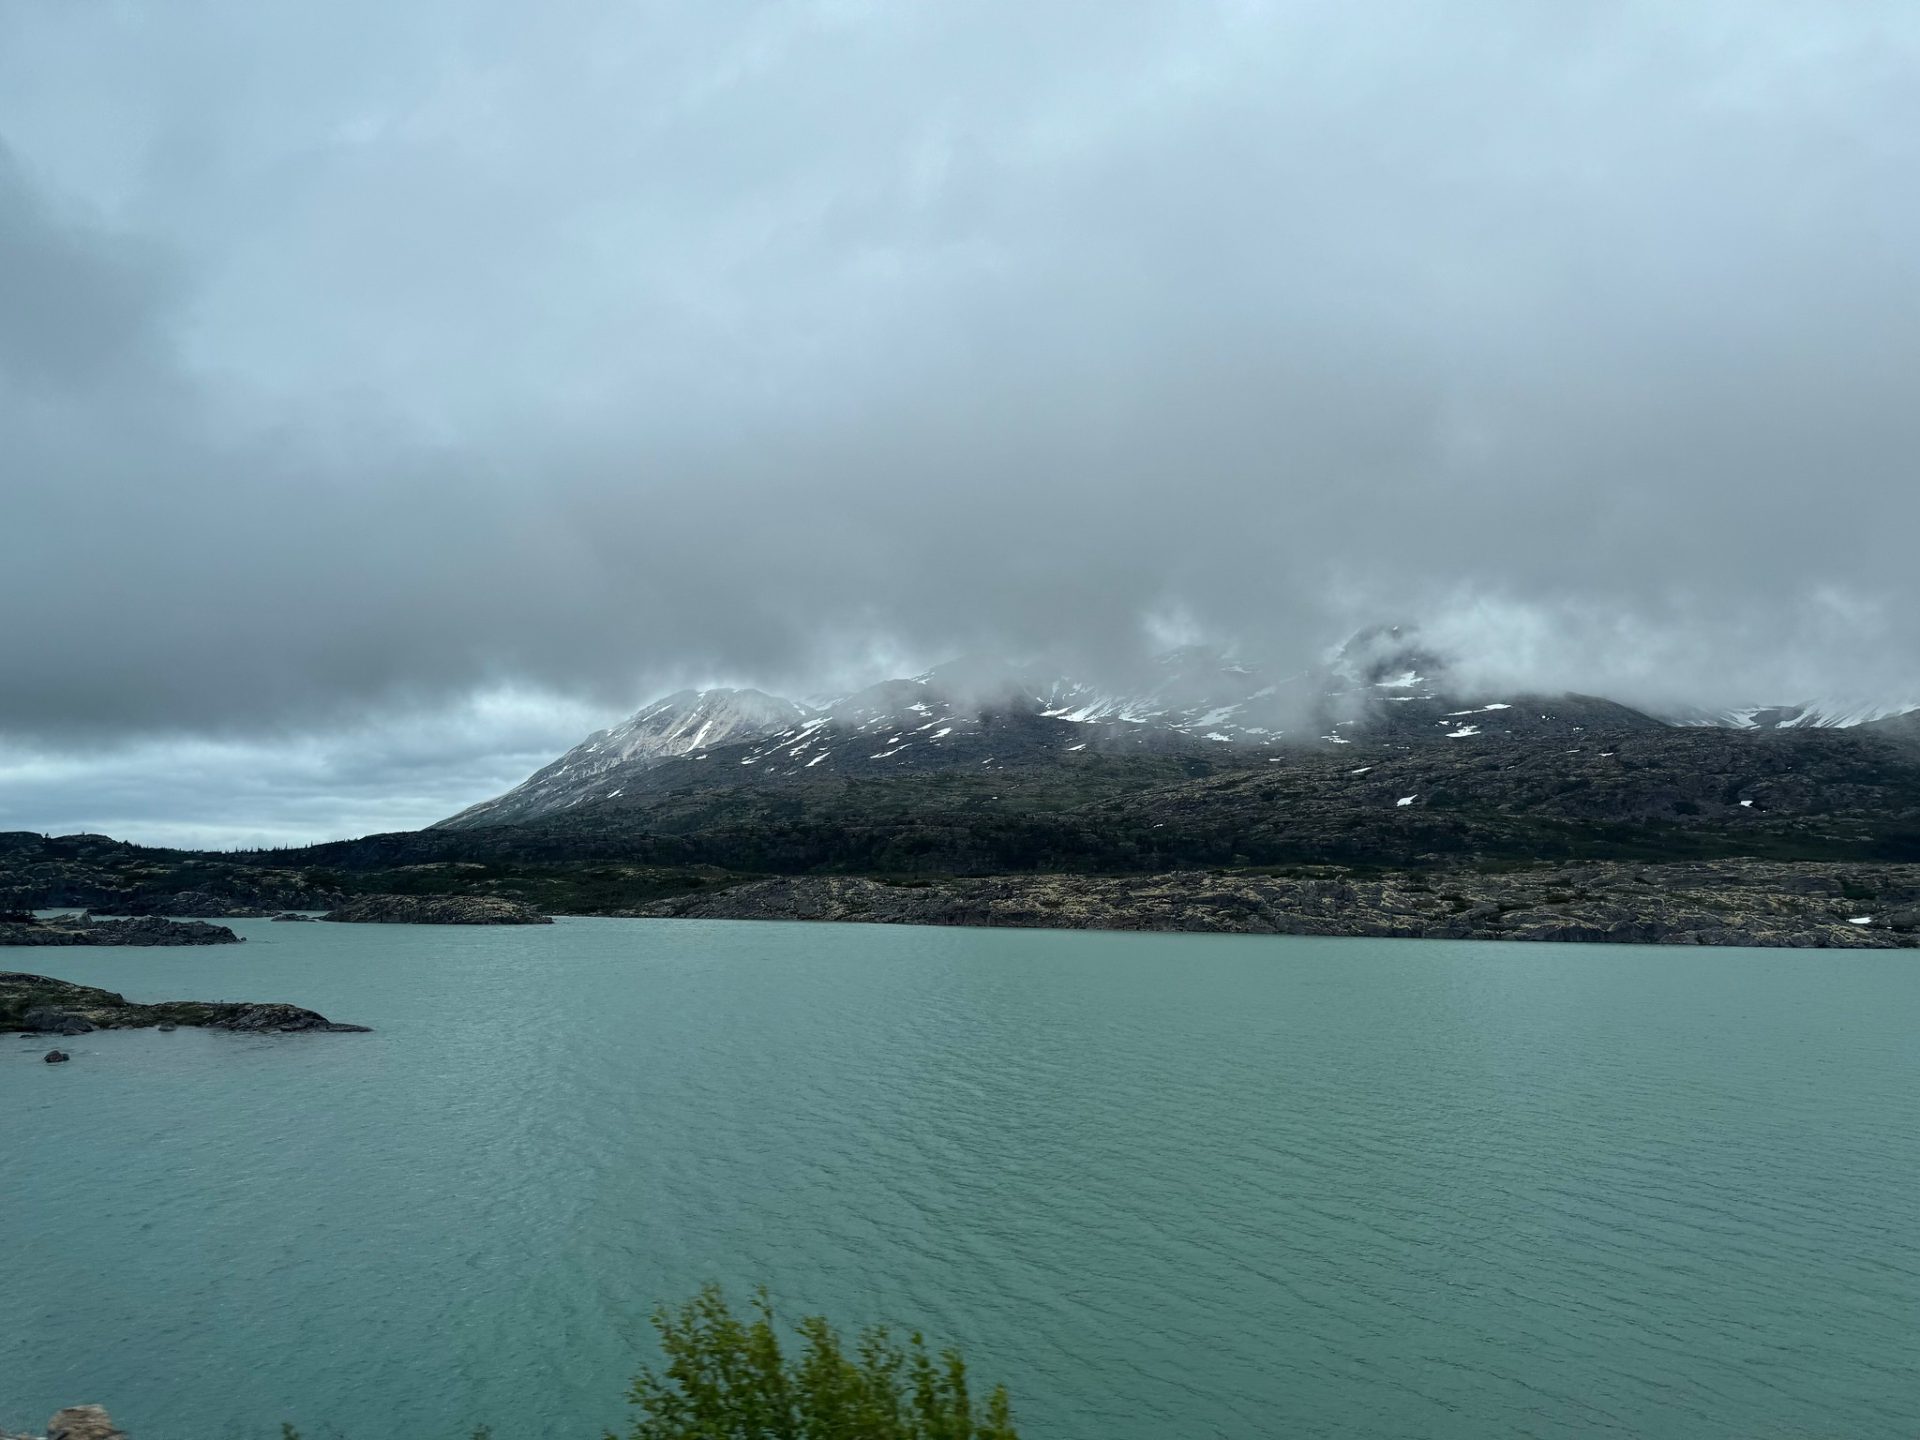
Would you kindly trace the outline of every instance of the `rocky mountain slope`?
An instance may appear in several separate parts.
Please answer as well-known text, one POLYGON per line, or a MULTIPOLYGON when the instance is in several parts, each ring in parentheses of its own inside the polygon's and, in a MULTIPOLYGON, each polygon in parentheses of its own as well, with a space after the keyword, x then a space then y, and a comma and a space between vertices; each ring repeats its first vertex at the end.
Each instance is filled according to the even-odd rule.
POLYGON ((847 775, 823 765, 794 777, 738 778, 745 745, 714 753, 705 767, 682 759, 653 773, 674 783, 515 824, 374 836, 261 859, 307 866, 331 881, 367 869, 440 865, 592 864, 768 873, 969 874, 1070 871, 1138 874, 1197 867, 1322 863, 1358 865, 1504 864, 1540 858, 1696 859, 1726 856, 1826 860, 1920 860, 1920 746, 1869 726, 1846 730, 1741 731, 1648 726, 1642 717, 1620 728, 1527 742, 1492 733, 1421 745, 1384 738, 1315 749, 1209 746, 1190 753, 1104 754, 1090 749, 1004 769, 980 765, 847 775))
POLYGON ((1843 729, 1898 720, 1904 717, 1920 716, 1920 699, 1889 703, 1881 700, 1831 697, 1788 704, 1756 705, 1714 710, 1690 709, 1662 716, 1673 724, 1712 726, 1739 729, 1843 729))
POLYGON ((1110 688, 976 658, 879 684, 810 708, 751 691, 686 691, 657 702, 614 730, 598 732, 512 790, 439 822, 439 828, 464 829, 532 821, 598 806, 643 804, 651 796, 675 790, 846 777, 889 778, 941 770, 996 772, 1069 761, 1076 756, 1203 756, 1223 764, 1222 751, 1335 750, 1360 744, 1420 745, 1492 737, 1535 740, 1664 727, 1664 722, 1602 699, 1577 695, 1487 697, 1450 689, 1445 665, 1405 629, 1381 626, 1355 636, 1322 668, 1277 679, 1215 650, 1191 647, 1166 653, 1134 687, 1110 688))
POLYGON ((564 810, 589 799, 619 793, 622 776, 640 773, 666 760, 758 738, 803 722, 810 713, 793 702, 752 690, 682 691, 652 703, 621 724, 596 733, 504 795, 481 802, 441 823, 450 826, 505 823, 564 810))

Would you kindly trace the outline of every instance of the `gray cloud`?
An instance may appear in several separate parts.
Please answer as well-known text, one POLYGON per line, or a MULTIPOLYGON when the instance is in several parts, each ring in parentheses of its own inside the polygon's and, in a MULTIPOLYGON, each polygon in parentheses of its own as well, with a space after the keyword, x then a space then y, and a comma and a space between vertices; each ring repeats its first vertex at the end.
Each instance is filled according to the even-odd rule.
POLYGON ((415 828, 515 784, 601 722, 593 710, 510 692, 492 692, 424 715, 386 716, 319 734, 266 736, 252 739, 132 738, 88 747, 82 754, 54 745, 13 744, 0 752, 0 830, 101 833, 153 845, 225 849, 308 843, 346 835, 415 828))
POLYGON ((432 729, 478 694, 511 685, 613 710, 680 682, 724 677, 801 690, 962 650, 1065 651, 1080 664, 1118 663, 1171 632, 1214 636, 1295 661, 1370 619, 1420 618, 1491 682, 1707 701, 1914 690, 1920 607, 1910 538, 1919 530, 1919 20, 1906 5, 885 5, 449 6, 403 7, 350 3, 294 18, 241 8, 14 6, 0 22, 0 410, 7 523, 0 530, 0 731, 42 748, 201 735, 249 745, 373 724, 432 729))

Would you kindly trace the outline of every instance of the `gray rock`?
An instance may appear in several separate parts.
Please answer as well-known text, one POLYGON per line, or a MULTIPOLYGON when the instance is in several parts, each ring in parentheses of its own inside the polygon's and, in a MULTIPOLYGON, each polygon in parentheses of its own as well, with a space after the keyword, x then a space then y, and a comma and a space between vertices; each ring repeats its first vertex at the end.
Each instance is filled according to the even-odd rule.
POLYGON ((1145 930, 1815 948, 1887 948, 1917 944, 1906 917, 1920 918, 1920 865, 1832 866, 1733 860, 1651 866, 1599 863, 1490 872, 1462 868, 1365 875, 1329 866, 1301 867, 1289 874, 1190 871, 1138 876, 1032 875, 933 879, 902 884, 846 875, 778 878, 664 900, 630 913, 660 916, 1129 930, 1145 930), (1891 901, 1884 924, 1856 925, 1849 922, 1891 901), (1877 900, 1839 898, 1872 892, 1877 900))
POLYGON ((110 1029, 187 1026, 255 1033, 276 1033, 365 1031, 367 1027, 335 1023, 312 1011, 292 1005, 227 1002, 164 1001, 152 1004, 133 1004, 117 993, 46 977, 19 973, 0 973, 0 1030, 33 1030, 30 1017, 47 1014, 80 1018, 89 1028, 110 1029))
POLYGON ((54 1049, 46 1053, 43 1058, 47 1064, 68 1062, 71 1058, 68 1053, 58 1049, 54 1049))
POLYGON ((21 1018, 20 1023, 23 1029, 36 1033, 72 1036, 89 1033, 97 1028, 83 1016, 43 1007, 28 1010, 21 1018))
POLYGON ((89 913, 76 917, 0 922, 0 946, 68 946, 72 945, 165 946, 236 943, 243 939, 227 927, 199 921, 176 921, 152 916, 112 920, 95 920, 89 913))
POLYGON ((396 895, 367 895, 350 900, 321 917, 329 922, 465 925, 518 925, 551 924, 553 919, 525 905, 498 897, 463 895, 408 896, 396 895))
POLYGON ((105 1409, 98 1405, 81 1405, 60 1410, 49 1420, 46 1440, 126 1440, 124 1433, 116 1427, 105 1409))

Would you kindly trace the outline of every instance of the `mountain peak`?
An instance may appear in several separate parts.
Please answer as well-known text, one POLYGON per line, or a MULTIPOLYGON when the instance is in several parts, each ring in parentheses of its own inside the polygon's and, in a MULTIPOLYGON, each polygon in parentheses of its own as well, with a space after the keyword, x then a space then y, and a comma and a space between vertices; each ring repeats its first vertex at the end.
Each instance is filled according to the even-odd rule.
POLYGON ((645 708, 625 722, 585 741, 581 750, 626 762, 638 759, 661 759, 775 731, 806 718, 807 712, 793 702, 755 689, 716 688, 679 691, 645 708))
POLYGON ((1409 624, 1381 624, 1364 628, 1353 635, 1331 657, 1330 669, 1337 678, 1355 686, 1395 689, 1431 688, 1444 682, 1449 666, 1447 660, 1424 644, 1417 626, 1409 624))
POLYGON ((754 689, 716 688, 675 692, 641 709, 621 724, 599 731, 512 790, 459 813, 439 824, 499 824, 573 807, 589 799, 614 797, 620 793, 612 774, 639 771, 673 758, 762 737, 803 722, 810 713, 791 701, 754 689))

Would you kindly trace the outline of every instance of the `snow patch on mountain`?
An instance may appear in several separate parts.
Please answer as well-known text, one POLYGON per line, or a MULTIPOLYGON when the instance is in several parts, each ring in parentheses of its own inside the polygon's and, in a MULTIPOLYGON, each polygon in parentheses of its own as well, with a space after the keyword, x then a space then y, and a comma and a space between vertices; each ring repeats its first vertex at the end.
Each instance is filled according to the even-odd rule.
POLYGON ((1789 704, 1758 705, 1719 709, 1687 709, 1662 715, 1670 723, 1685 726, 1712 726, 1740 729, 1828 729, 1851 728, 1920 712, 1920 698, 1891 703, 1864 699, 1832 697, 1789 704))
POLYGON ((755 738, 806 719, 806 712, 792 702, 754 689, 683 690, 653 703, 620 724, 596 733, 512 790, 439 823, 446 825, 505 823, 568 807, 592 797, 609 776, 624 776, 677 757, 696 756, 716 748, 755 738))
POLYGON ((1457 682, 1453 666, 1410 626, 1376 626, 1357 634, 1308 671, 1272 674, 1227 651, 1192 645, 1168 652, 1138 674, 1104 683, 976 656, 803 705, 755 690, 682 690, 593 735, 507 793, 439 823, 452 827, 528 820, 591 801, 633 804, 652 789, 685 782, 685 763, 717 758, 739 782, 762 784, 805 775, 811 780, 969 767, 1037 764, 1090 750, 1100 753, 1196 753, 1229 745, 1269 750, 1288 743, 1316 746, 1389 745, 1472 739, 1491 744, 1625 726, 1719 725, 1745 729, 1849 727, 1920 711, 1920 705, 1837 701, 1687 712, 1654 717, 1593 697, 1523 695, 1497 700, 1457 682), (646 772, 677 764, 682 767, 645 780, 646 772))

